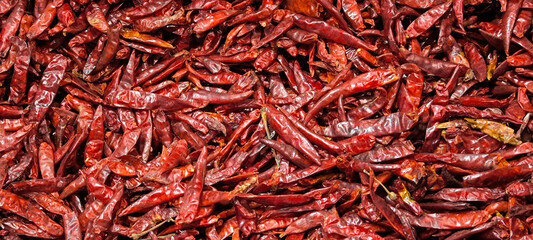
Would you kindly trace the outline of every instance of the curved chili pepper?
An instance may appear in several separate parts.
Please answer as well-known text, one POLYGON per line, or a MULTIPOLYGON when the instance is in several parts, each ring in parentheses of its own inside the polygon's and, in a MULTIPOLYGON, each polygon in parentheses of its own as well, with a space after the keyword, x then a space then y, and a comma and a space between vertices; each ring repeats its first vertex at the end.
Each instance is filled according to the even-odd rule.
POLYGON ((155 37, 137 32, 130 29, 122 29, 120 32, 120 36, 121 36, 125 39, 136 41, 147 44, 159 47, 173 49, 174 47, 173 45, 165 41, 155 37))
POLYGON ((207 161, 207 148, 203 147, 199 157, 196 163, 195 169, 195 173, 192 179, 187 186, 185 190, 184 197, 184 203, 181 205, 180 210, 179 218, 181 222, 189 223, 193 221, 197 213, 199 205, 200 197, 204 183, 207 161))
POLYGON ((180 10, 173 15, 167 16, 160 16, 146 17, 138 19, 133 20, 133 29, 139 32, 152 32, 171 24, 175 24, 180 22, 184 20, 183 17, 184 11, 180 10))
POLYGON ((282 113, 291 120, 291 121, 296 127, 304 136, 308 138, 308 140, 316 145, 325 149, 332 152, 341 153, 343 149, 341 145, 326 139, 308 128, 302 123, 289 114, 287 111, 282 108, 279 108, 280 112, 282 113))
POLYGON ((19 26, 20 22, 23 17, 27 2, 24 0, 16 2, 18 3, 15 5, 6 21, 3 25, 3 27, 0 33, 0 57, 5 57, 9 51, 10 43, 9 39, 15 35, 19 26))
POLYGON ((529 175, 533 170, 531 169, 519 167, 508 167, 506 168, 494 169, 494 170, 468 175, 463 177, 463 185, 468 186, 492 186, 496 184, 499 184, 511 182, 511 181, 523 178, 529 175))
MULTIPOLYGON (((447 1, 444 3, 436 6, 427 11, 411 23, 406 30, 406 34, 408 38, 418 37, 421 34, 434 25, 437 20, 445 14, 450 7, 452 3, 451 1, 447 1)), ((460 19, 458 24, 462 24, 460 19)), ((456 11, 456 16, 458 14, 456 11)), ((461 8, 462 10, 462 5, 461 8)))
POLYGON ((308 113, 304 120, 305 124, 327 105, 335 100, 340 96, 347 96, 364 91, 376 88, 396 81, 399 77, 394 70, 375 70, 370 72, 359 75, 356 77, 351 79, 339 86, 333 89, 320 99, 308 113))
POLYGON ((205 102, 192 102, 187 99, 183 100, 182 99, 170 98, 155 94, 151 93, 136 91, 120 90, 112 92, 105 97, 104 101, 111 106, 118 107, 126 107, 130 108, 148 110, 152 110, 159 109, 164 111, 181 109, 189 107, 200 107, 204 106, 205 102))
MULTIPOLYGON (((12 218, 7 218, 3 219, 2 224, 5 230, 17 235, 23 236, 46 239, 52 239, 56 238, 56 237, 48 233, 34 224, 28 223, 23 221, 19 218, 15 218, 11 217, 12 218)), ((8 235, 6 238, 10 237, 8 235)))
POLYGON ((290 121, 287 117, 273 107, 268 105, 265 108, 268 118, 268 122, 272 127, 282 138, 285 141, 297 149, 305 155, 310 158, 313 163, 320 165, 320 157, 317 151, 311 144, 308 139, 303 136, 290 121))
POLYGON ((275 141, 267 139, 261 139, 260 142, 273 149, 277 152, 284 156, 290 161, 298 166, 304 168, 309 166, 313 164, 310 162, 302 156, 300 154, 297 150, 289 145, 285 144, 275 141))
POLYGON ((286 32, 293 27, 294 23, 294 19, 291 17, 285 17, 272 31, 269 35, 259 41, 254 47, 259 48, 277 38, 281 35, 286 32))
POLYGON ((181 197, 184 193, 184 188, 183 183, 175 182, 161 187, 145 195, 141 198, 128 206, 117 215, 122 216, 134 213, 172 200, 181 197))
POLYGON ((237 103, 249 98, 253 93, 253 91, 248 91, 240 93, 231 93, 233 94, 223 93, 211 92, 203 90, 198 90, 194 91, 190 91, 185 93, 179 98, 187 102, 200 103, 222 104, 237 103))
POLYGON ((460 65, 435 59, 427 58, 410 52, 403 48, 400 51, 401 55, 409 62, 416 64, 419 68, 426 72, 433 74, 440 77, 451 77, 456 67, 459 66, 460 71, 459 76, 465 73, 467 69, 465 66, 460 65))
POLYGON ((303 15, 295 14, 293 17, 296 25, 304 30, 315 33, 324 38, 335 42, 341 44, 356 48, 362 48, 372 52, 376 51, 376 47, 367 43, 343 30, 332 26, 325 22, 315 19, 304 16, 303 15))
POLYGON ((155 0, 157 1, 152 1, 148 3, 135 7, 128 9, 124 12, 127 16, 133 18, 137 18, 146 16, 150 15, 166 6, 172 2, 169 0, 155 0))
POLYGON ((450 188, 445 188, 434 194, 428 195, 427 198, 430 199, 450 201, 477 201, 484 202, 501 198, 505 195, 504 191, 500 189, 476 188, 460 188, 456 189, 450 188))
POLYGON ((107 36, 108 36, 105 47, 103 48, 102 52, 99 56, 98 60, 95 65, 94 68, 87 71, 86 72, 84 68, 84 74, 88 75, 92 73, 101 71, 111 62, 118 50, 119 42, 119 33, 121 29, 121 23, 113 25, 109 30, 107 36))
POLYGON ((509 50, 511 39, 512 32, 516 22, 520 7, 522 4, 523 0, 509 0, 508 5, 504 14, 502 17, 502 28, 503 42, 504 50, 507 55, 509 55, 509 50))
POLYGON ((331 137, 352 137, 356 135, 370 134, 378 137, 387 135, 392 134, 397 134, 407 130, 411 128, 416 122, 412 118, 405 114, 401 113, 392 113, 392 114, 376 119, 363 120, 358 122, 341 122, 334 125, 329 126, 324 129, 324 135, 331 137))
POLYGON ((57 8, 61 6, 63 4, 63 0, 54 0, 56 1, 52 1, 48 2, 48 3, 43 11, 43 15, 42 13, 31 26, 28 31, 27 35, 26 35, 28 39, 34 39, 36 38, 48 28, 54 19, 56 15, 57 11, 57 8))
POLYGON ((45 73, 42 78, 38 90, 37 95, 30 106, 30 109, 28 115, 29 120, 32 121, 40 122, 51 104, 58 90, 60 80, 62 79, 67 67, 67 58, 61 55, 56 55, 49 64, 45 70, 45 73))
POLYGON ((37 207, 26 200, 12 193, 2 189, 0 189, 0 206, 3 210, 12 212, 31 221, 49 234, 57 237, 63 235, 63 228, 52 220, 42 211, 37 207))

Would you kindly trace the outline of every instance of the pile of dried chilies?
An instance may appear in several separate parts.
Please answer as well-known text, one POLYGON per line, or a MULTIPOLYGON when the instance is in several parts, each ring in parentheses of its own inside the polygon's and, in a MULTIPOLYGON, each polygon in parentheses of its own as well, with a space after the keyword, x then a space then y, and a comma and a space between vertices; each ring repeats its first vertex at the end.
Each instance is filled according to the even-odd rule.
POLYGON ((533 239, 533 119, 529 118, 533 110, 533 53, 532 32, 533 0, 132 0, 0 0, 0 238, 5 239, 248 239, 533 239))

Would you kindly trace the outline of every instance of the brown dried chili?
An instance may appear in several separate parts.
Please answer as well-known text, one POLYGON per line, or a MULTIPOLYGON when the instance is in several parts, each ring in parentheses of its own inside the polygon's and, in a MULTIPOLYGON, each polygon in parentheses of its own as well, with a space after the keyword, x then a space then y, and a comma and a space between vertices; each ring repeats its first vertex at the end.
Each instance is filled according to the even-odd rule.
POLYGON ((229 239, 530 239, 533 235, 533 117, 532 0, 261 0, 154 0, 132 1, 104 0, 0 0, 0 239, 229 239))

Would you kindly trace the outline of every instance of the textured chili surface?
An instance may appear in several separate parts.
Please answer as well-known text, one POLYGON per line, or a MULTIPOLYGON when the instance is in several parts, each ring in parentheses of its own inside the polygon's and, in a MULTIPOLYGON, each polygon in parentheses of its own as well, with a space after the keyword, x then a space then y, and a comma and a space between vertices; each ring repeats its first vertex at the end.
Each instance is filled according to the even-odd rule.
POLYGON ((249 239, 256 240, 279 239, 533 239, 533 102, 533 46, 532 40, 533 0, 96 0, 0 0, 0 239, 249 239))

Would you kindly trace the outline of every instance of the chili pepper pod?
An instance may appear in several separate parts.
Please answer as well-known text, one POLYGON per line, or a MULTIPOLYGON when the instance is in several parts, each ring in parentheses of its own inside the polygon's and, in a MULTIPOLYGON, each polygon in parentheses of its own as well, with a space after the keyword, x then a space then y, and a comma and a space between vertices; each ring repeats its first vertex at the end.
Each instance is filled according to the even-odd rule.
POLYGON ((370 1, 276 0, 252 1, 198 0, 187 2, 164 0, 124 2, 115 0, 33 1, 0 0, 0 169, 0 184, 4 198, 0 213, 1 237, 96 239, 121 238, 298 239, 404 238, 481 239, 528 238, 531 232, 531 133, 533 45, 531 41, 531 1, 391 0, 370 1), (18 203, 30 208, 29 212, 18 209, 18 203))

